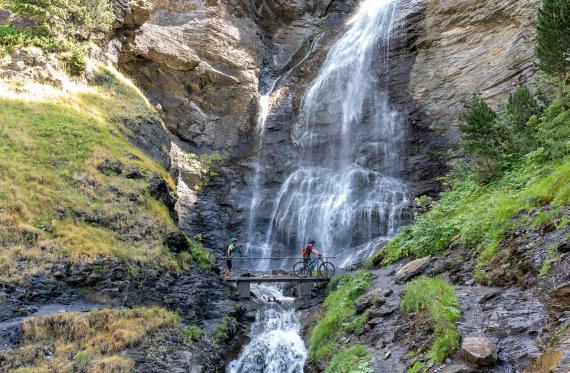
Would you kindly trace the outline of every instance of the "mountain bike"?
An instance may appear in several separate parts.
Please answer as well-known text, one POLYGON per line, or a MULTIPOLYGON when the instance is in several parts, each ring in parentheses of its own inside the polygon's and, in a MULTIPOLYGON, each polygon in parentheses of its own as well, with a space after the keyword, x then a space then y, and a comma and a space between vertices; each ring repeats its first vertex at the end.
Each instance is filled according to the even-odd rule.
POLYGON ((334 265, 330 262, 325 260, 322 256, 319 256, 315 258, 308 258, 296 263, 293 268, 293 273, 295 277, 304 278, 310 277, 315 274, 319 277, 323 277, 328 278, 333 276, 336 270, 334 265))
MULTIPOLYGON (((241 246, 237 246, 234 250, 231 257, 233 266, 232 270, 247 271, 251 270, 252 266, 252 261, 245 255, 241 246)), ((225 265, 227 259, 227 255, 221 255, 211 252, 209 255, 209 259, 210 263, 214 266, 221 267, 225 265)))

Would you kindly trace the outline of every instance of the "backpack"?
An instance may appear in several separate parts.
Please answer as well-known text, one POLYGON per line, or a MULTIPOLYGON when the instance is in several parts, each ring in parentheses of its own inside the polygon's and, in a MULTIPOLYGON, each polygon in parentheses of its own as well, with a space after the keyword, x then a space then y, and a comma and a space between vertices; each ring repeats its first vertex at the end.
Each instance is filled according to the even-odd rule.
POLYGON ((308 255, 307 250, 307 246, 304 246, 301 251, 301 256, 303 257, 307 257, 308 255))

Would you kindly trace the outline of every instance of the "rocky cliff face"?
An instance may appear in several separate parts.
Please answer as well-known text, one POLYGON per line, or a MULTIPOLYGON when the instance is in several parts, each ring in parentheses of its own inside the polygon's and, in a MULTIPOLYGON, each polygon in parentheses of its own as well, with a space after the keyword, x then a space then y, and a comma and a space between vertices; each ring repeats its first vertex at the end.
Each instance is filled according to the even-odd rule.
POLYGON ((457 137, 457 126, 465 109, 465 105, 471 94, 478 93, 495 109, 516 86, 525 83, 532 84, 537 70, 534 53, 538 7, 541 0, 520 0, 486 1, 458 0, 448 1, 434 0, 432 1, 419 1, 417 6, 423 9, 425 17, 417 26, 419 37, 416 43, 416 60, 410 74, 409 92, 424 115, 427 123, 432 128, 447 132, 455 144, 457 137))

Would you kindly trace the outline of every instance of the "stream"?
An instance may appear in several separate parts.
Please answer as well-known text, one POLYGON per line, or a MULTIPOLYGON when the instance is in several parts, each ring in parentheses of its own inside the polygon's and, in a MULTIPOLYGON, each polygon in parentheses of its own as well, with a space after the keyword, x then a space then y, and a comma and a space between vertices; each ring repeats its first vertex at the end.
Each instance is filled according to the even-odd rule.
POLYGON ((238 373, 242 372, 255 373, 292 373, 303 372, 303 368, 307 355, 307 350, 300 335, 301 327, 299 316, 293 306, 294 298, 285 297, 279 287, 260 285, 252 288, 260 304, 256 315, 256 319, 251 328, 251 341, 245 346, 237 359, 228 366, 227 373, 238 373))

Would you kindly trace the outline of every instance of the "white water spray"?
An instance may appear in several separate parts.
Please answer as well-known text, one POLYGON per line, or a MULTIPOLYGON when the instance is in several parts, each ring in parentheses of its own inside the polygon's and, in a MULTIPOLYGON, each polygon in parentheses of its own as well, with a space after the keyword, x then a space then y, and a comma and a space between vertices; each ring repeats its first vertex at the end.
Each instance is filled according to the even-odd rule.
POLYGON ((388 96, 389 52, 393 23, 400 4, 395 0, 365 0, 347 25, 348 29, 331 49, 318 75, 309 88, 302 102, 301 118, 294 128, 293 139, 299 150, 299 160, 293 171, 285 180, 275 198, 269 224, 265 231, 261 252, 263 256, 294 253, 311 237, 327 255, 337 255, 337 264, 348 265, 363 258, 383 240, 391 238, 397 231, 408 203, 405 184, 397 178, 404 139, 402 120, 398 112, 391 109, 388 96))
POLYGON ((250 343, 245 346, 239 357, 228 366, 227 373, 302 373, 307 354, 305 346, 300 334, 301 327, 298 315, 293 308, 293 298, 284 297, 279 288, 261 285, 252 288, 258 298, 264 300, 261 308, 257 310, 256 320, 252 326, 250 343))

